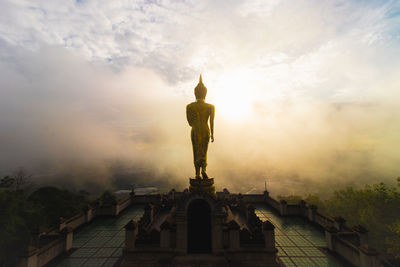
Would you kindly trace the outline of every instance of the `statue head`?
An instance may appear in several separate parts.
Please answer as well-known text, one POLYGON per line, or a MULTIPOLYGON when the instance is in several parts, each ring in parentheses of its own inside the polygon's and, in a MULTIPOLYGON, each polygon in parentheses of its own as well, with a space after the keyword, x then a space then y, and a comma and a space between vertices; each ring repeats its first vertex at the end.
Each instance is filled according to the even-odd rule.
POLYGON ((200 75, 199 82, 195 88, 194 92, 196 99, 205 100, 206 95, 207 93, 207 89, 204 85, 202 81, 202 77, 200 73, 200 75))

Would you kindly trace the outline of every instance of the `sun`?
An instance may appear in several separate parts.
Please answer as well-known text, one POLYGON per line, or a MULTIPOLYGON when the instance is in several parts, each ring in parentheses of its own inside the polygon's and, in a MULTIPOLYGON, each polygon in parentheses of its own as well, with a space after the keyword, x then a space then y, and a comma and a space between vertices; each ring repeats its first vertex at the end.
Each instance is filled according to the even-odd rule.
POLYGON ((210 99, 215 106, 217 115, 231 121, 242 121, 251 116, 252 110, 252 103, 256 100, 254 95, 250 86, 249 80, 244 76, 232 75, 223 75, 218 78, 215 83, 213 87, 213 92, 210 99))

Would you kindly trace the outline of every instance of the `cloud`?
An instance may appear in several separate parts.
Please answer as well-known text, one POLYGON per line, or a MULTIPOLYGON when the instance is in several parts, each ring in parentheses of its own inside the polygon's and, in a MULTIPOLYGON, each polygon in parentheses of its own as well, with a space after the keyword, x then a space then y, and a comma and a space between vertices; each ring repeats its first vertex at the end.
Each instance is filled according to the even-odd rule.
POLYGON ((191 146, 183 107, 193 99, 193 91, 199 72, 203 73, 209 91, 208 100, 216 105, 216 143, 210 146, 210 171, 215 175, 218 187, 228 187, 244 191, 251 187, 262 187, 266 178, 277 192, 301 190, 293 184, 300 182, 317 186, 351 182, 362 183, 381 179, 389 180, 396 176, 400 157, 396 138, 399 97, 397 81, 400 75, 399 40, 399 6, 398 2, 352 1, 227 1, 120 1, 102 2, 86 0, 55 2, 3 1, 0 5, 0 118, 0 171, 5 174, 21 164, 45 176, 63 173, 62 177, 91 177, 88 181, 101 180, 104 187, 108 187, 117 165, 126 170, 148 170, 159 184, 162 179, 165 186, 186 186, 186 180, 192 172, 191 146))
MULTIPOLYGON (((168 87, 159 77, 149 70, 137 68, 127 68, 122 72, 116 73, 105 67, 91 64, 60 48, 44 47, 42 51, 36 52, 9 49, 15 56, 7 62, 1 62, 1 79, 2 97, 0 103, 2 116, 0 120, 2 140, 1 167, 9 170, 17 165, 35 165, 43 161, 53 162, 55 166, 68 162, 90 164, 97 164, 107 159, 118 158, 125 159, 129 157, 132 161, 147 161, 146 149, 156 153, 160 148, 160 138, 169 134, 166 125, 174 125, 174 122, 167 122, 167 110, 172 111, 180 107, 175 105, 177 100, 168 94, 168 87), (163 106, 161 102, 169 103, 163 106)), ((157 155, 151 155, 156 161, 157 155)), ((184 119, 184 113, 180 116, 184 119)))

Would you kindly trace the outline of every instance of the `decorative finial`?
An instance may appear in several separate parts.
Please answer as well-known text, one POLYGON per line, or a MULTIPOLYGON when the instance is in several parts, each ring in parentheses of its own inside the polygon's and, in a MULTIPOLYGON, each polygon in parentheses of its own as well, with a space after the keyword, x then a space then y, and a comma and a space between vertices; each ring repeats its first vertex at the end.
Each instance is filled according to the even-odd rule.
POLYGON ((202 75, 200 73, 199 83, 203 83, 202 80, 202 75))

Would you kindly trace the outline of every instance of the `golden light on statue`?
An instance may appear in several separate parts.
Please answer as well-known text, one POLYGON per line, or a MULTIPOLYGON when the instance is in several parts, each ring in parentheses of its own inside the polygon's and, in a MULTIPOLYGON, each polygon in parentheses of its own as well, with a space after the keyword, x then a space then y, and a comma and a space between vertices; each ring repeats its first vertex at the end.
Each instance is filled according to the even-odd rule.
POLYGON ((191 103, 186 106, 186 114, 188 123, 191 128, 191 136, 195 173, 195 179, 190 179, 190 191, 202 191, 215 194, 215 190, 213 178, 209 178, 206 172, 207 164, 207 153, 209 141, 214 142, 214 122, 215 110, 214 106, 205 102, 205 100, 207 93, 207 89, 203 83, 201 74, 199 80, 199 81, 194 90, 196 101, 191 103), (203 179, 201 181, 200 170, 203 179))

